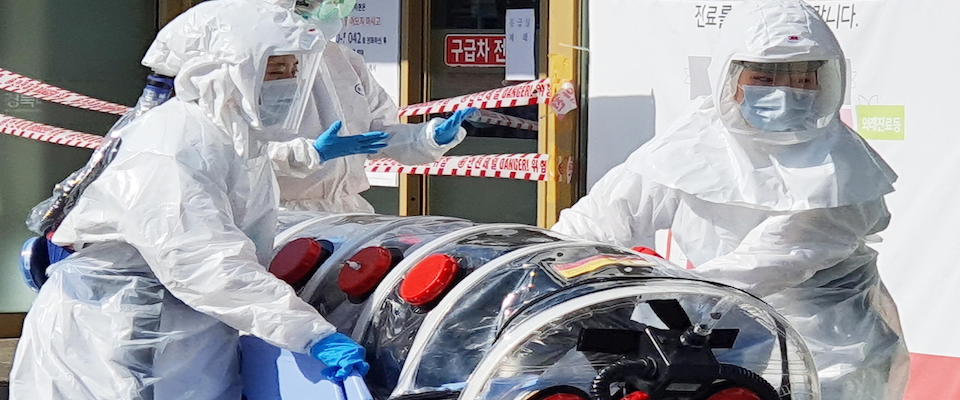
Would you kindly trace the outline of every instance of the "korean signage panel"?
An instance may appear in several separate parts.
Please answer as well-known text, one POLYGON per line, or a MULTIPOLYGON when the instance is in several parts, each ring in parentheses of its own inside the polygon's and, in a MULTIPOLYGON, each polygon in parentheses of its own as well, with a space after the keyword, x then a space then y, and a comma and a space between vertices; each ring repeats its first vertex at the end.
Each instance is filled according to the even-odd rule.
POLYGON ((505 35, 501 34, 453 34, 445 36, 445 62, 447 66, 458 67, 502 67, 506 65, 506 55, 504 45, 505 35))
POLYGON ((400 0, 388 0, 366 1, 357 1, 356 7, 350 17, 344 19, 345 23, 343 31, 337 35, 336 42, 346 46, 363 56, 370 73, 396 103, 400 98, 400 0))

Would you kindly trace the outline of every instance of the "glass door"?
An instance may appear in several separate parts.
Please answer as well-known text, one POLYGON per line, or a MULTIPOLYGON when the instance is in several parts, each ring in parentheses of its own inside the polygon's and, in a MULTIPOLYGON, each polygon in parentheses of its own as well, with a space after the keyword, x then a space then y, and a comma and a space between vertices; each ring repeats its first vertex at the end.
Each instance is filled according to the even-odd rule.
MULTIPOLYGON (((437 100, 494 89, 520 83, 505 81, 504 53, 505 17, 507 9, 535 9, 535 15, 540 15, 540 0, 429 0, 430 22, 426 87, 428 100, 437 100)), ((429 214, 461 217, 481 222, 513 222, 537 224, 537 182, 529 181, 489 178, 432 176, 427 179, 427 210, 429 214)), ((536 153, 538 149, 538 134, 536 130, 527 130, 470 121, 464 124, 469 136, 447 155, 501 154, 506 153, 536 153)), ((538 121, 538 106, 495 109, 489 111, 533 121, 538 121)), ((535 54, 540 54, 539 38, 541 30, 539 16, 535 22, 535 54)), ((537 74, 542 69, 538 57, 537 74)))

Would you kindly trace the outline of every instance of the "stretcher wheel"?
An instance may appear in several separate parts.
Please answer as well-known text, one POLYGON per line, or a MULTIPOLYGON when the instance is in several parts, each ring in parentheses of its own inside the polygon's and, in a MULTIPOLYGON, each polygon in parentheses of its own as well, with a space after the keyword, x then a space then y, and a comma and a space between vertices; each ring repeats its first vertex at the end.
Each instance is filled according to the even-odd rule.
POLYGON ((561 385, 559 386, 554 386, 541 390, 535 392, 524 397, 523 400, 590 400, 590 396, 584 391, 578 388, 571 386, 561 385))
POLYGON ((748 369, 734 365, 728 364, 720 364, 720 373, 717 382, 708 390, 704 400, 779 400, 781 395, 761 376, 748 369))

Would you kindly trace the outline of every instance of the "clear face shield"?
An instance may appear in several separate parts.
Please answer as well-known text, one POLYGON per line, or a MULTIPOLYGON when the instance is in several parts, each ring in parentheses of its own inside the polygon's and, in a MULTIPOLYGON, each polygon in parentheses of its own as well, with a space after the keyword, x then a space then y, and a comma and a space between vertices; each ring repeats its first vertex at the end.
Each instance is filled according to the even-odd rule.
POLYGON ((731 62, 721 98, 721 107, 726 125, 735 130, 753 133, 784 133, 810 131, 825 127, 832 121, 842 104, 843 82, 840 63, 834 60, 767 63, 735 60, 731 62))
POLYGON ((309 53, 305 54, 295 54, 275 55, 268 57, 264 78, 259 90, 258 105, 260 124, 260 129, 270 136, 287 136, 295 134, 299 131, 302 119, 311 94, 311 90, 320 65, 320 53, 309 53))

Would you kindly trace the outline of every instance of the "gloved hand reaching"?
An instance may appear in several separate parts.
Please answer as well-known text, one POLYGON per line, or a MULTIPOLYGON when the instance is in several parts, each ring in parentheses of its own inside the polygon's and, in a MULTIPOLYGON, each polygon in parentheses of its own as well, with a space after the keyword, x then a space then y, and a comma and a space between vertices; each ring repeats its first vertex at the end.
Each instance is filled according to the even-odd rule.
POLYGON ((318 137, 314 143, 314 147, 324 161, 328 161, 340 157, 358 154, 376 154, 383 148, 387 146, 388 133, 382 132, 370 132, 353 136, 339 136, 339 132, 343 125, 341 121, 337 121, 318 137))
POLYGON ((365 349, 354 341, 349 337, 340 333, 335 333, 325 338, 312 346, 310 350, 310 355, 322 362, 327 366, 322 373, 329 379, 339 382, 343 380, 350 375, 353 371, 357 371, 361 375, 365 375, 369 370, 369 366, 365 361, 365 349))
POLYGON ((471 115, 479 111, 479 109, 472 107, 456 111, 453 115, 438 126, 435 131, 435 139, 436 143, 442 146, 450 143, 455 139, 464 120, 471 115))

